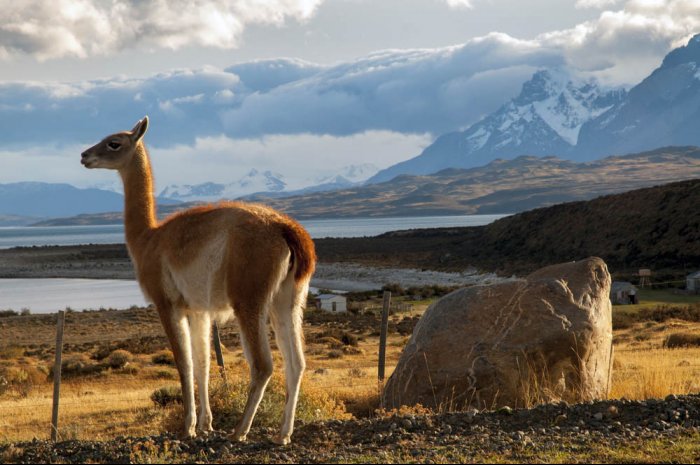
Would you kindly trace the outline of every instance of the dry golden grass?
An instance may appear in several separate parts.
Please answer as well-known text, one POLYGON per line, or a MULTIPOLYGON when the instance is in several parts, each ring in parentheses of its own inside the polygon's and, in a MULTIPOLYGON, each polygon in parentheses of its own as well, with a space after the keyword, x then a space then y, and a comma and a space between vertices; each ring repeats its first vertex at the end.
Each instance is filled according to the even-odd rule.
POLYGON ((615 332, 615 353, 613 377, 610 396, 614 398, 640 399, 665 397, 670 394, 686 394, 700 392, 700 348, 665 348, 664 343, 669 335, 676 333, 700 334, 700 323, 670 320, 661 323, 649 322, 638 323, 627 329, 615 332))
MULTIPOLYGON (((161 408, 149 399, 155 390, 164 386, 179 384, 175 367, 154 363, 153 357, 162 347, 148 353, 134 351, 134 357, 124 369, 106 369, 99 374, 68 379, 63 382, 61 396, 60 432, 63 438, 94 439, 106 440, 121 435, 151 435, 172 427, 180 407, 161 408)), ((306 323, 307 347, 307 367, 303 387, 313 406, 324 395, 326 399, 321 405, 341 406, 336 410, 328 409, 338 417, 375 415, 378 408, 381 388, 377 380, 378 339, 375 328, 354 327, 347 319, 336 323, 320 322, 306 323), (338 339, 323 335, 336 330, 346 331, 357 339, 357 345, 338 346, 338 339), (340 353, 336 359, 328 357, 331 349, 340 353)), ((625 329, 615 331, 615 361, 611 392, 613 398, 639 399, 700 391, 700 348, 663 349, 663 341, 672 333, 700 334, 700 323, 670 320, 661 323, 651 322, 635 323, 625 329)), ((0 395, 0 442, 50 437, 50 425, 52 384, 47 379, 34 384, 23 396, 14 391, 0 395)), ((17 345, 1 347, 0 368, 45 367, 51 363, 51 349, 46 347, 29 348, 29 334, 22 334, 21 320, 4 327, 20 338, 27 350, 18 350, 17 345)), ((145 325, 149 333, 156 331, 158 322, 136 312, 117 315, 118 320, 109 320, 107 312, 103 321, 90 314, 89 323, 100 329, 95 338, 105 337, 103 330, 124 323, 118 337, 135 343, 137 349, 145 346, 135 339, 140 327, 145 325)), ((227 378, 230 383, 239 385, 248 378, 247 366, 236 340, 236 327, 226 327, 221 329, 224 341, 227 378)), ((72 329, 81 335, 67 355, 97 354, 105 348, 90 341, 89 328, 80 326, 80 315, 75 315, 72 329)), ((387 351, 387 379, 394 369, 408 336, 395 333, 389 335, 387 351)), ((33 320, 25 332, 45 331, 43 321, 33 320)), ((280 353, 274 349, 276 372, 282 374, 280 353)), ((215 385, 219 377, 218 368, 213 366, 211 375, 215 385)), ((391 317, 398 321, 407 315, 402 314, 391 317)), ((3 331, 0 326, 0 340, 5 340, 3 331)))
MULTIPOLYGON (((173 418, 178 418, 179 406, 164 409, 154 404, 150 397, 155 390, 164 386, 179 384, 175 368, 155 362, 152 356, 163 351, 157 350, 152 353, 135 354, 125 369, 107 369, 97 374, 64 379, 61 387, 60 432, 63 439, 96 439, 105 440, 120 435, 149 435, 173 428, 173 418)), ((307 367, 303 387, 305 393, 313 398, 311 404, 318 399, 327 398, 321 405, 339 404, 335 417, 344 418, 348 415, 365 416, 372 414, 379 405, 379 388, 376 378, 377 374, 378 338, 361 334, 356 346, 344 346, 338 349, 339 358, 328 358, 329 344, 307 343, 307 367)), ((52 384, 48 378, 32 388, 25 398, 9 393, 0 397, 0 442, 48 438, 50 434, 52 384)), ((248 380, 248 368, 241 350, 236 343, 235 326, 222 328, 223 343, 231 343, 224 350, 227 378, 232 385, 240 385, 248 380)), ((129 330, 121 327, 118 338, 135 342, 139 320, 146 326, 149 333, 157 327, 157 322, 147 321, 136 313, 130 313, 129 318, 120 312, 117 316, 119 321, 98 321, 98 328, 111 328, 125 320, 129 330)), ((7 358, 0 363, 15 366, 21 363, 50 365, 52 355, 49 347, 33 350, 34 356, 28 356, 14 345, 3 348, 7 358)), ((71 330, 81 335, 79 343, 71 346, 65 354, 65 358, 98 354, 101 346, 90 342, 87 328, 80 326, 80 314, 76 314, 71 330), (79 352, 86 347, 90 352, 79 352)), ((387 353, 387 377, 397 362, 406 337, 396 334, 391 337, 387 353)), ((6 327, 24 343, 32 339, 29 334, 22 334, 21 320, 14 320, 6 327)), ((34 317, 27 332, 36 331, 39 326, 48 333, 50 325, 34 317)), ((305 327, 308 339, 315 333, 329 330, 325 324, 305 327)), ((282 374, 282 362, 279 351, 273 350, 277 374, 282 374)), ((211 377, 215 386, 220 375, 217 367, 213 364, 211 377)), ((96 314, 89 314, 89 325, 95 324, 96 314)), ((104 334, 101 330, 96 336, 99 342, 104 334)), ((350 335, 362 331, 347 329, 350 335)), ((262 414, 258 422, 267 420, 262 414)), ((4 334, 0 327, 0 340, 4 334)), ((48 340, 48 334, 41 337, 48 340)))

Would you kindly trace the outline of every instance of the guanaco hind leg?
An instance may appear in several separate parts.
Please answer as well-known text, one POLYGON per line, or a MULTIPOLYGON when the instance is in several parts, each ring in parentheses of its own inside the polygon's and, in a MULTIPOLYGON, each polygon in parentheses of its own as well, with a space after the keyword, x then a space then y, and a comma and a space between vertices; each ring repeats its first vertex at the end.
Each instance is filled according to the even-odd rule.
POLYGON ((200 409, 197 424, 197 430, 207 433, 213 431, 212 424, 212 416, 209 399, 209 381, 211 357, 210 351, 211 329, 211 318, 209 313, 205 311, 191 312, 188 317, 190 328, 194 369, 194 377, 196 381, 199 395, 199 404, 200 409))
POLYGON ((242 309, 236 312, 236 316, 239 320, 241 339, 244 353, 250 367, 250 382, 248 398, 244 410, 243 415, 231 438, 237 441, 245 441, 260 403, 272 374, 273 362, 268 337, 266 319, 266 312, 246 311, 242 309))
POLYGON ((303 306, 301 296, 305 297, 308 292, 308 283, 297 289, 293 282, 284 284, 274 303, 270 317, 274 330, 277 344, 283 356, 285 369, 286 393, 286 403, 283 417, 280 432, 273 440, 276 444, 285 445, 290 443, 294 425, 295 414, 303 373, 305 369, 305 360, 303 350, 303 337, 302 328, 303 306))

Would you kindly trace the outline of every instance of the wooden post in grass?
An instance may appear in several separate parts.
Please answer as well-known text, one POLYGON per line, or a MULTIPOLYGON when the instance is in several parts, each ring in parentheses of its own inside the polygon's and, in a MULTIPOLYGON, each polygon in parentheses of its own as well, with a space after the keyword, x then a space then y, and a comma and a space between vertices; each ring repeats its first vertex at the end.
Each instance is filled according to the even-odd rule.
POLYGON ((217 322, 214 322, 213 329, 213 334, 214 346, 216 357, 218 367, 219 365, 219 370, 224 381, 226 384, 226 377, 223 357, 221 344, 219 331, 217 322))
POLYGON ((388 320, 391 297, 391 291, 384 291, 383 298, 382 316, 380 334, 379 360, 378 363, 378 377, 380 384, 383 383, 385 376, 385 365, 386 349, 388 326, 388 320))
POLYGON ((58 438, 58 420, 59 406, 60 390, 61 376, 62 354, 63 340, 65 317, 65 310, 58 311, 57 320, 56 349, 55 350, 55 362, 53 374, 54 378, 53 403, 52 410, 51 439, 54 443, 58 438))

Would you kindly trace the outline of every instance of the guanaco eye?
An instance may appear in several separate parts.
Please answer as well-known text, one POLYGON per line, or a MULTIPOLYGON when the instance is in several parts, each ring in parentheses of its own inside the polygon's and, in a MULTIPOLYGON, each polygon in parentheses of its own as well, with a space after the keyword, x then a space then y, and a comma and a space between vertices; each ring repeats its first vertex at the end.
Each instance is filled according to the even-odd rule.
POLYGON ((120 149, 121 148, 121 144, 117 142, 113 141, 112 141, 107 144, 107 145, 110 150, 114 150, 115 151, 120 149))

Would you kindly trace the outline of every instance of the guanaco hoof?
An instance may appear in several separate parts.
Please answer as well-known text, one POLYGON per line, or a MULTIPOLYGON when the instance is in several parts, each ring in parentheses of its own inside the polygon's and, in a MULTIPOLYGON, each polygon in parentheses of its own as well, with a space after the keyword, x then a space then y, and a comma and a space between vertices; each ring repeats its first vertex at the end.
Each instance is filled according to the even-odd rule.
POLYGON ((271 439, 272 442, 277 445, 283 446, 287 445, 291 443, 291 438, 288 436, 284 436, 284 437, 278 434, 279 435, 274 435, 271 439))
POLYGON ((235 442, 246 442, 247 438, 247 434, 239 434, 235 432, 228 435, 229 439, 235 442))

